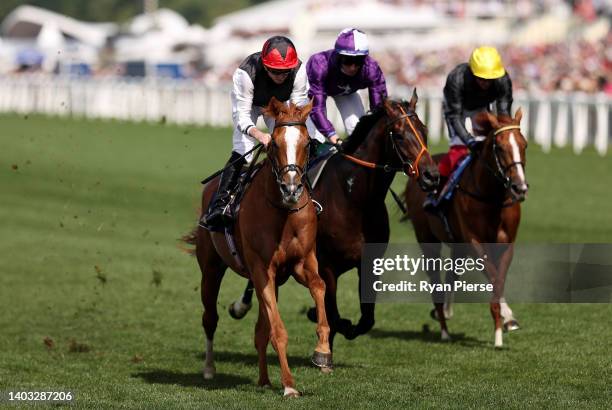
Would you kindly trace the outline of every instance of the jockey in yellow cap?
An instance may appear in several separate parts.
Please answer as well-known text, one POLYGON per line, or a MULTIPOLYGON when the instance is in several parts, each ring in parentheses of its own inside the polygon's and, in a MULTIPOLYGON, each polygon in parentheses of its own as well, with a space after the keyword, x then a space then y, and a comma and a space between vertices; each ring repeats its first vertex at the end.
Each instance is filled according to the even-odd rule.
MULTIPOLYGON (((482 140, 472 135, 466 128, 466 119, 472 120, 477 113, 487 110, 491 111, 494 103, 497 114, 511 115, 511 106, 513 101, 512 92, 512 83, 508 74, 505 69, 499 52, 494 47, 482 46, 473 50, 468 63, 459 64, 448 75, 444 89, 444 113, 450 137, 450 148, 448 154, 440 160, 439 167, 442 188, 457 165, 470 151, 473 153, 479 150, 482 140)), ((430 211, 435 211, 439 200, 435 197, 431 196, 425 201, 424 208, 430 211)), ((442 190, 446 193, 455 187, 448 187, 442 190)))

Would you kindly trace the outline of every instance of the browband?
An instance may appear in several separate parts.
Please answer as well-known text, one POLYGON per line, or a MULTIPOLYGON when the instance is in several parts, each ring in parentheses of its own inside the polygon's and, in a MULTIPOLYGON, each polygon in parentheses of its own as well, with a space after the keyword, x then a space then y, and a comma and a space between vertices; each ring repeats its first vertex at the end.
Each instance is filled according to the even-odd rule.
POLYGON ((520 126, 518 125, 508 125, 510 126, 505 126, 500 128, 496 130, 493 134, 495 136, 504 131, 510 130, 513 129, 520 129, 520 126))

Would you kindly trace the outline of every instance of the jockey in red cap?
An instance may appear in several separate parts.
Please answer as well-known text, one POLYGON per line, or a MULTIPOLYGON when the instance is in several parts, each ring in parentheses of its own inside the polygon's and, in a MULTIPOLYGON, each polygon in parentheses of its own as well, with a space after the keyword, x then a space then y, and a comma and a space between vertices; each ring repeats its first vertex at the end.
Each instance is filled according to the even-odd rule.
MULTIPOLYGON (((297 52, 291 40, 283 36, 275 36, 268 39, 264 44, 261 51, 248 56, 235 71, 233 77, 233 87, 231 91, 232 114, 234 126, 233 137, 233 149, 229 160, 221 176, 218 189, 212 200, 206 213, 200 222, 200 226, 208 229, 219 230, 229 222, 229 217, 224 212, 238 180, 239 172, 243 165, 252 160, 251 155, 243 155, 250 150, 259 142, 266 146, 271 140, 270 133, 261 131, 254 125, 273 96, 279 101, 290 102, 300 106, 308 103, 308 84, 305 67, 298 58, 297 52)), ((270 132, 274 127, 274 119, 264 116, 264 120, 270 132)), ((310 135, 315 135, 314 126, 310 120, 307 123, 310 135)))

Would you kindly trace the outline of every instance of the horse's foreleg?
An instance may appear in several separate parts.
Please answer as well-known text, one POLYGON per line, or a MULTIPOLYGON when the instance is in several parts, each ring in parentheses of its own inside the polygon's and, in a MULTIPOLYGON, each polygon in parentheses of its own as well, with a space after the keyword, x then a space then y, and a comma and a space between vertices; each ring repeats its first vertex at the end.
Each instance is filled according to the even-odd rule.
POLYGON ((351 326, 350 330, 344 334, 347 339, 351 340, 370 331, 375 323, 375 303, 365 303, 361 301, 362 297, 361 287, 362 285, 362 278, 361 263, 358 264, 358 291, 360 302, 360 306, 361 316, 356 326, 351 326))
MULTIPOLYGON (((513 257, 513 244, 509 243, 507 244, 499 245, 504 247, 503 251, 500 256, 497 264, 498 268, 499 279, 505 286, 505 279, 513 257)), ((520 327, 517 320, 514 318, 513 313, 508 304, 503 296, 501 296, 499 300, 500 304, 504 330, 510 331, 519 329, 520 327)), ((504 295, 502 291, 501 295, 504 295)))
POLYGON ((270 324, 264 309, 260 303, 259 314, 255 329, 255 347, 258 353, 259 376, 258 385, 264 387, 271 387, 271 383, 269 379, 267 367, 267 359, 266 355, 267 351, 267 347, 270 339, 270 324))
POLYGON ((314 364, 323 370, 332 368, 332 355, 329 341, 330 329, 327 318, 325 307, 325 293, 326 288, 325 283, 318 274, 318 264, 314 250, 305 259, 304 264, 298 264, 295 269, 295 278, 302 284, 308 288, 315 303, 317 322, 316 332, 318 337, 318 342, 313 355, 312 360, 314 364))
POLYGON ((244 291, 242 296, 238 299, 230 304, 228 308, 228 311, 231 317, 238 320, 243 318, 248 312, 251 309, 252 305, 253 285, 252 281, 249 280, 244 291))
POLYGON ((273 347, 277 353, 281 370, 281 382, 284 388, 284 396, 289 397, 296 397, 301 394, 295 389, 295 383, 288 365, 287 354, 288 335, 285 327, 282 321, 277 307, 275 277, 276 273, 273 268, 268 268, 267 270, 259 269, 252 272, 252 278, 259 301, 262 306, 270 325, 270 334, 273 347))
POLYGON ((493 318, 495 326, 495 333, 494 346, 497 348, 501 348, 503 345, 502 321, 501 313, 500 304, 499 302, 490 302, 490 308, 491 314, 493 318))
POLYGON ((501 312, 500 299, 502 298, 505 278, 501 276, 497 267, 495 261, 499 259, 497 255, 498 248, 487 248, 489 252, 486 251, 482 244, 472 239, 472 244, 478 257, 482 258, 484 262, 485 271, 487 274, 490 282, 493 286, 493 295, 492 300, 490 303, 490 310, 494 323, 494 346, 500 349, 503 345, 503 332, 502 328, 503 322, 501 312))
MULTIPOLYGON (((330 267, 326 267, 319 265, 319 276, 324 280, 326 288, 325 295, 325 307, 326 315, 330 328, 330 334, 329 338, 330 348, 333 352, 333 341, 336 333, 340 331, 340 333, 353 324, 345 319, 341 319, 340 316, 337 305, 336 293, 337 289, 337 279, 333 271, 330 267)), ((310 308, 307 314, 308 318, 313 322, 318 323, 318 320, 316 307, 310 308)))

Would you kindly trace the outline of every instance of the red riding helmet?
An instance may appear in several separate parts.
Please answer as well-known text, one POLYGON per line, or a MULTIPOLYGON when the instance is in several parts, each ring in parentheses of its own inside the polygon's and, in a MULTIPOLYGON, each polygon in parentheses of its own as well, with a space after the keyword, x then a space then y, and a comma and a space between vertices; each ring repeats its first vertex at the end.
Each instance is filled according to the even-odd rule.
POLYGON ((264 66, 273 69, 290 69, 296 67, 298 64, 298 59, 296 50, 291 40, 283 36, 275 36, 268 39, 263 46, 261 54, 264 66))

